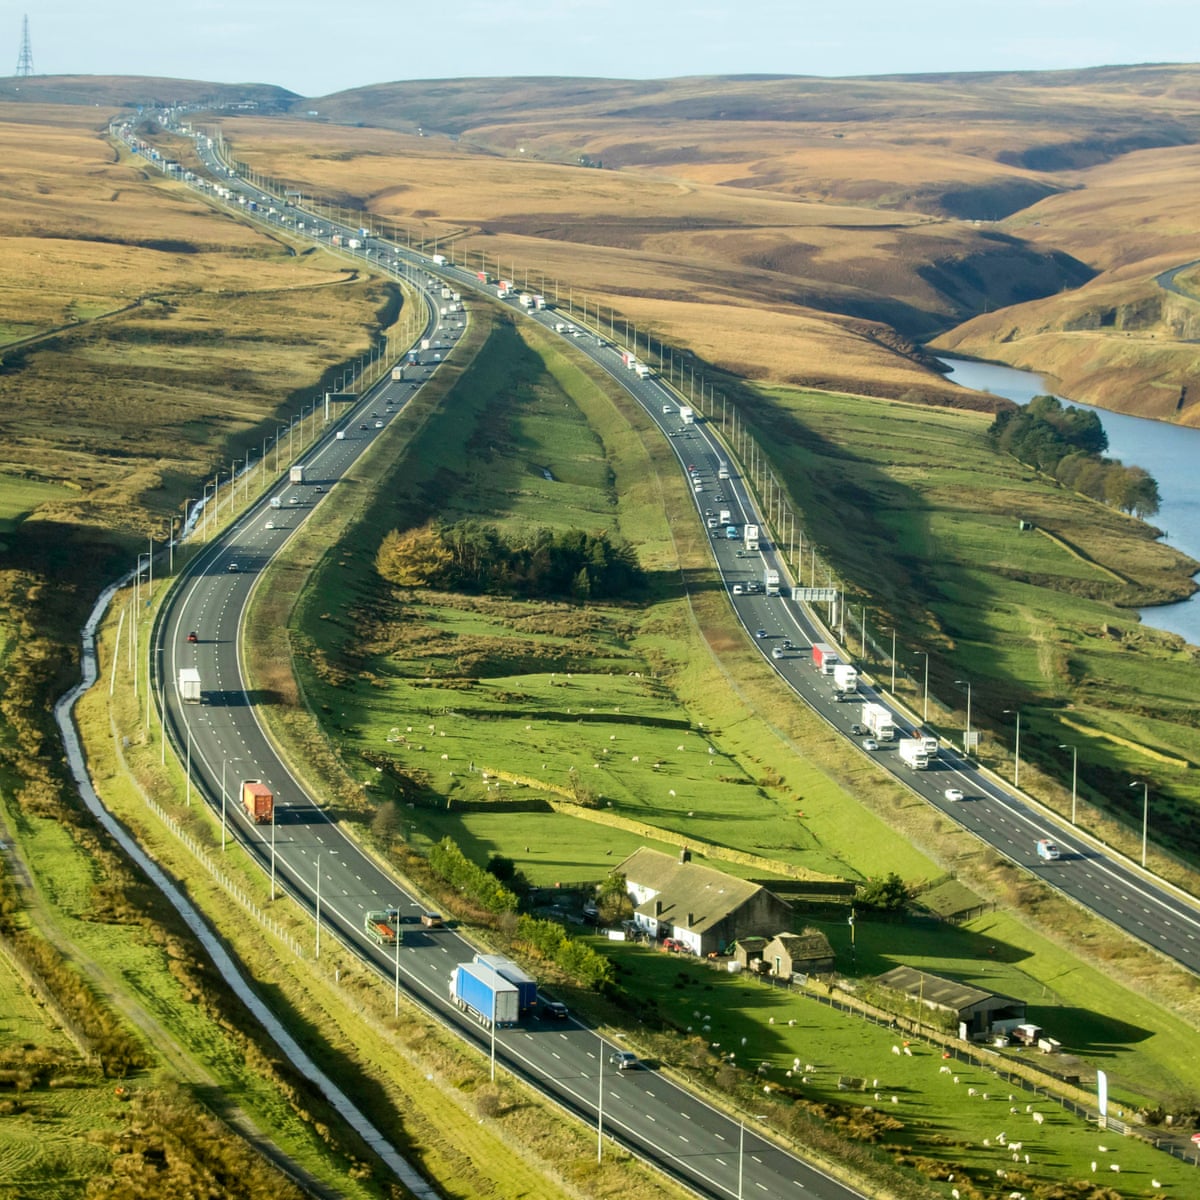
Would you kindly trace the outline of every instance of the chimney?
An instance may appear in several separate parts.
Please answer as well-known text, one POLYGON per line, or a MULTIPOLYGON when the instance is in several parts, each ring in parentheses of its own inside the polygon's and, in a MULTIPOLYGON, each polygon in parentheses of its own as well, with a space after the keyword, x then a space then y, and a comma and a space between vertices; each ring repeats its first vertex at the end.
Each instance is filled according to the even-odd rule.
POLYGON ((656 918, 661 915, 663 911, 663 904, 661 900, 656 898, 654 902, 654 914, 656 918))
POLYGON ((688 928, 692 928, 695 922, 694 917, 694 913, 690 911, 687 914, 687 919, 686 924, 688 928))
POLYGON ((691 850, 685 846, 680 848, 679 859, 679 863, 683 864, 691 862, 691 850))

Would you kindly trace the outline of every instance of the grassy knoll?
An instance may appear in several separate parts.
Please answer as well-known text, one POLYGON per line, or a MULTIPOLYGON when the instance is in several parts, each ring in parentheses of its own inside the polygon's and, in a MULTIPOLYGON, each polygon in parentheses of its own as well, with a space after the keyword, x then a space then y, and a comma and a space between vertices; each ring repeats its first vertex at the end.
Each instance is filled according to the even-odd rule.
MULTIPOLYGON (((382 761, 409 781, 395 795, 428 797, 413 819, 428 808, 444 829, 446 799, 465 828, 495 799, 571 796, 682 835, 751 851, 820 874, 851 875, 893 864, 921 877, 932 870, 918 855, 896 849, 884 826, 865 825, 858 833, 859 864, 848 863, 842 841, 807 833, 798 817, 797 801, 849 812, 855 805, 826 775, 801 762, 775 768, 778 746, 758 732, 754 758, 724 745, 730 709, 694 707, 673 682, 700 650, 678 573, 667 569, 673 551, 660 490, 683 492, 679 483, 658 484, 647 448, 634 436, 618 406, 565 364, 557 347, 500 323, 441 412, 412 442, 402 469, 359 526, 349 529, 307 588, 299 627, 306 652, 298 664, 304 692, 324 706, 360 781, 369 782, 382 761), (606 527, 634 540, 651 575, 650 605, 574 605, 446 595, 390 595, 381 589, 371 563, 381 535, 394 523, 419 523, 435 513, 449 520, 481 511, 500 524, 606 527), (509 776, 525 786, 496 785, 484 772, 509 776), (546 482, 541 466, 565 483, 546 482)), ((541 879, 553 876, 522 843, 506 850, 541 879)), ((697 555, 697 591, 723 595, 697 555)))

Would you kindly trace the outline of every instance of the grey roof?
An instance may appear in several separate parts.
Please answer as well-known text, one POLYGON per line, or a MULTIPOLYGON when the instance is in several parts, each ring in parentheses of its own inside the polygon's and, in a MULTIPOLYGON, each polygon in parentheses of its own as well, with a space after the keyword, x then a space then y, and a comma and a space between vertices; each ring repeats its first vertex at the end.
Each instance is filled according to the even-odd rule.
MULTIPOLYGON (((681 863, 666 854, 644 847, 634 853, 617 867, 618 872, 625 875, 628 883, 651 889, 657 894, 638 907, 638 912, 678 927, 702 933, 719 923, 764 889, 759 885, 692 862, 681 863), (661 904, 661 912, 655 913, 656 901, 661 904), (687 919, 689 913, 694 917, 690 925, 687 919)), ((785 902, 776 897, 776 901, 786 907, 785 902)))
POLYGON ((948 1010, 958 1012, 992 1000, 1008 1003, 1022 1003, 1012 998, 906 966, 899 966, 877 977, 876 982, 886 987, 948 1010))
POLYGON ((817 959, 832 957, 833 951, 830 942, 824 933, 809 929, 800 934, 782 933, 775 937, 767 948, 768 953, 776 945, 794 961, 817 959))

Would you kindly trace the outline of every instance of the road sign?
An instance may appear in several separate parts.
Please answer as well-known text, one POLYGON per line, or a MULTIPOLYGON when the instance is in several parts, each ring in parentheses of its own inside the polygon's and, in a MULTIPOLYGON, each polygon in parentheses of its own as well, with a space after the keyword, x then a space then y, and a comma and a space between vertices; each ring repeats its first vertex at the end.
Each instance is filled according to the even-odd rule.
POLYGON ((793 588, 792 596, 804 602, 824 602, 829 603, 837 600, 838 589, 829 587, 819 588, 793 588))

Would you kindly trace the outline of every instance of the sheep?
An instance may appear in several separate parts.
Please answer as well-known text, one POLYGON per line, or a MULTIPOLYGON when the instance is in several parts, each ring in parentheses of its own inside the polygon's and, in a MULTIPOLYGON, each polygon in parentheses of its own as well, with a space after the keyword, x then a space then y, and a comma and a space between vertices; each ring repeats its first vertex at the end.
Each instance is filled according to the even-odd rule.
POLYGON ((1018 1111, 1015 1106, 1010 1106, 1009 1111, 1010 1115, 1015 1115, 1018 1111))
POLYGON ((982 1140, 982 1145, 986 1148, 991 1148, 991 1140, 987 1138, 982 1140))
POLYGON ((806 1064, 804 1069, 806 1073, 815 1073, 816 1067, 810 1063, 806 1064))
POLYGON ((1023 1141, 1017 1141, 1009 1143, 1009 1149, 1015 1152, 1020 1152, 1023 1148, 1023 1141))
POLYGON ((1097 1163, 1094 1159, 1090 1164, 1091 1173, 1095 1173, 1097 1170, 1097 1163))
POLYGON ((1008 1177, 1008 1173, 1002 1168, 997 1168, 995 1173, 998 1178, 1005 1179, 1008 1177))
POLYGON ((953 1083, 957 1086, 960 1082, 960 1077, 954 1074, 953 1079, 953 1083))
POLYGON ((1109 1164, 1109 1168, 1111 1172, 1120 1173, 1121 1169, 1120 1165, 1116 1162, 1109 1164))
POLYGON ((960 1194, 958 1188, 953 1188, 951 1191, 952 1200, 961 1200, 960 1194))
POLYGON ((878 1102, 882 1099, 882 1095, 877 1091, 873 1093, 873 1099, 878 1102))
POLYGON ((1023 1158, 1025 1165, 1029 1166, 1030 1162, 1030 1156, 1028 1153, 1024 1153, 1023 1158))
POLYGON ((951 1068, 943 1064, 939 1069, 939 1074, 943 1074, 947 1075, 952 1074, 951 1068))
POLYGON ((973 1086, 968 1089, 968 1097, 975 1097, 977 1094, 976 1090, 973 1086))
POLYGON ((895 1094, 890 1096, 890 1101, 893 1105, 897 1105, 899 1102, 898 1098, 895 1094))
POLYGON ((1040 1112, 1033 1112, 1033 1120, 1035 1124, 1040 1125, 1044 1124, 1044 1115, 1040 1112))
POLYGON ((891 1048, 891 1052, 895 1055, 899 1056, 901 1053, 900 1046, 893 1044, 891 1048))
POLYGON ((913 1057, 913 1052, 911 1048, 905 1045, 903 1052, 906 1056, 913 1057))
POLYGON ((1098 1145, 1098 1151, 1101 1153, 1109 1153, 1109 1148, 1103 1145, 1098 1145))
POLYGON ((640 755, 634 755, 630 760, 634 763, 640 763, 640 755))
POLYGON ((1163 1186, 1159 1180, 1152 1178, 1151 1183, 1151 1187, 1156 1190, 1160 1190, 1163 1186))

